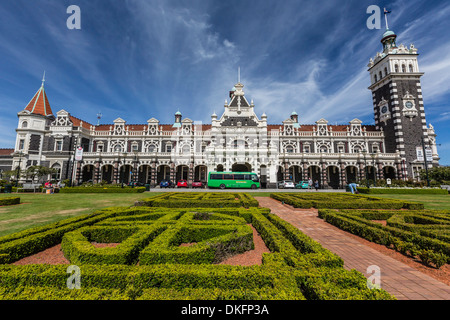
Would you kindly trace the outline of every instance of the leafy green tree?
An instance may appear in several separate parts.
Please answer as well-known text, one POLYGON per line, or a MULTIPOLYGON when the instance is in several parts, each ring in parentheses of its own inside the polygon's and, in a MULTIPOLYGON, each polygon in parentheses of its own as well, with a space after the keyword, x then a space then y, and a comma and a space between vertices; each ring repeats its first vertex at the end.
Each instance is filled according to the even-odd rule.
MULTIPOLYGON (((430 180, 434 180, 440 183, 444 181, 450 181, 450 167, 434 167, 436 168, 428 169, 428 176, 430 180)), ((420 175, 421 180, 426 180, 426 170, 421 170, 420 175)))

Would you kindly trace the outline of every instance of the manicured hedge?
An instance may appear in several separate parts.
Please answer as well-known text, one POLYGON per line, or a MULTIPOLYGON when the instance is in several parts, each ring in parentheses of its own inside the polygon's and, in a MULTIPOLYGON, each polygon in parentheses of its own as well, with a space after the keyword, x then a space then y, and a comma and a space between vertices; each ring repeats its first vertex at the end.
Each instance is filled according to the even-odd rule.
POLYGON ((226 207, 222 208, 176 208, 139 206, 128 208, 110 208, 98 211, 92 214, 65 220, 54 224, 17 233, 0 239, 0 295, 9 299, 152 299, 300 299, 394 299, 384 290, 367 289, 365 277, 360 273, 344 270, 342 259, 332 253, 291 225, 273 214, 267 209, 253 207, 247 208, 226 207), (50 247, 59 243, 71 264, 77 264, 81 270, 81 290, 67 290, 67 265, 31 265, 19 266, 6 264, 50 247), (217 264, 230 254, 242 252, 253 248, 252 229, 246 224, 252 224, 261 236, 271 252, 262 254, 262 265, 244 266, 234 266, 217 264), (95 248, 90 242, 111 243, 120 243, 116 248, 95 248), (191 247, 179 247, 183 243, 196 242, 191 247))
POLYGON ((0 198, 0 206, 7 206, 20 204, 20 197, 9 197, 5 198, 0 198))
POLYGON ((194 208, 203 207, 213 208, 232 207, 243 207, 247 208, 252 207, 257 207, 259 204, 253 197, 246 193, 189 193, 171 192, 148 198, 136 202, 136 206, 162 207, 181 208, 196 207, 194 208))
POLYGON ((424 209, 424 204, 415 202, 366 196, 342 193, 271 193, 270 196, 275 199, 298 208, 337 209, 424 209))
POLYGON ((439 268, 450 261, 450 243, 447 237, 450 227, 444 219, 441 224, 435 225, 438 220, 430 217, 421 217, 419 212, 383 212, 376 213, 379 217, 383 214, 390 215, 387 219, 387 227, 378 223, 370 221, 373 216, 369 217, 366 212, 358 212, 358 210, 346 210, 342 211, 328 210, 319 210, 319 216, 327 222, 347 231, 362 237, 370 241, 387 246, 412 257, 420 257, 425 264, 432 264, 439 268), (414 220, 420 216, 422 223, 420 226, 413 226, 405 222, 408 221, 414 223, 414 220), (442 232, 431 235, 427 229, 436 229, 437 225, 442 232), (423 223, 431 220, 435 220, 431 226, 424 226, 423 223))
POLYGON ((440 189, 434 188, 430 189, 420 188, 375 188, 357 187, 358 191, 363 194, 443 194, 448 195, 448 192, 449 193, 447 189, 440 189))
POLYGON ((142 193, 146 191, 145 187, 134 187, 136 188, 127 187, 123 188, 119 187, 86 187, 80 186, 82 187, 67 187, 61 188, 59 192, 62 193, 142 193))

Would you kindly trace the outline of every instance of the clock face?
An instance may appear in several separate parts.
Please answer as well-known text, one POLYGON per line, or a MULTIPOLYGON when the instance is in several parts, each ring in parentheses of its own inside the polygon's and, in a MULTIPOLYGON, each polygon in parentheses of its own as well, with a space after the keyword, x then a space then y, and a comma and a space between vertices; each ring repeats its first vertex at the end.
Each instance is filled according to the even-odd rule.
POLYGON ((407 101, 405 104, 406 108, 410 109, 413 108, 413 103, 411 101, 407 101))
POLYGON ((381 111, 383 114, 387 113, 388 109, 388 107, 387 106, 383 106, 381 110, 381 111))

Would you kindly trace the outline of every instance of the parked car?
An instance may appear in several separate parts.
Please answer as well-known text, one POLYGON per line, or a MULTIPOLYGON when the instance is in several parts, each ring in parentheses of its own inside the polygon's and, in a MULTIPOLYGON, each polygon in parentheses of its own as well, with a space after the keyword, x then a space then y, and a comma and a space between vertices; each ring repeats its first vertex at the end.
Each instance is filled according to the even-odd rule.
POLYGON ((288 180, 284 180, 286 181, 281 181, 278 186, 279 188, 284 189, 294 189, 295 187, 294 183, 292 182, 294 181, 288 180))
POLYGON ((300 181, 295 187, 298 189, 308 189, 309 187, 308 181, 300 181))
POLYGON ((168 180, 162 180, 160 183, 160 188, 168 188, 170 185, 168 180))
POLYGON ((204 186, 203 182, 196 180, 198 181, 194 181, 192 184, 192 188, 204 188, 204 186))
POLYGON ((188 184, 186 180, 179 180, 177 184, 177 187, 180 188, 188 188, 188 184))

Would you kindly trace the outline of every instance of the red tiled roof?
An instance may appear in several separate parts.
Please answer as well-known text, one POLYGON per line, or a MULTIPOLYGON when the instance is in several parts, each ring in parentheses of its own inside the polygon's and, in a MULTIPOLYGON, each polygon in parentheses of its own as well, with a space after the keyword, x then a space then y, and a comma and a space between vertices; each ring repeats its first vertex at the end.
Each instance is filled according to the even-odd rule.
POLYGON ((81 126, 86 129, 91 129, 89 128, 93 125, 89 123, 82 120, 71 115, 70 114, 70 119, 75 127, 79 127, 81 126))
POLYGON ((53 114, 47 97, 45 91, 43 83, 42 85, 28 104, 25 109, 26 110, 33 114, 37 114, 46 116, 51 115, 53 114))
POLYGON ((0 156, 8 156, 12 154, 13 152, 14 154, 14 149, 0 149, 0 156))

